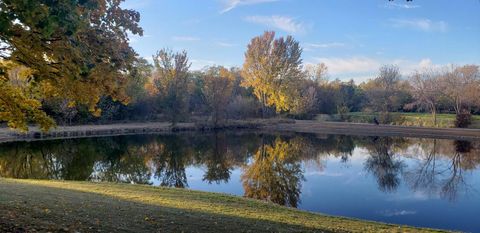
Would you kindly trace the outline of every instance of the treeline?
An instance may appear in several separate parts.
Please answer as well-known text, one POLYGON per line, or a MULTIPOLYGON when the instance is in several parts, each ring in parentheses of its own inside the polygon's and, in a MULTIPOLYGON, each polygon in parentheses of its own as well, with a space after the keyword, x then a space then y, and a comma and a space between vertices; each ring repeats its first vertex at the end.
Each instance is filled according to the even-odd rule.
MULTIPOLYGON (((450 66, 420 70, 404 77, 396 65, 386 65, 381 67, 376 78, 358 84, 353 81, 330 80, 327 66, 322 63, 314 65, 310 64, 304 65, 301 57, 302 49, 297 41, 291 36, 275 38, 275 32, 266 32, 250 41, 245 54, 245 60, 242 68, 228 68, 220 66, 210 66, 198 71, 191 70, 187 51, 174 52, 168 49, 162 49, 153 56, 153 64, 142 58, 136 58, 131 64, 123 84, 125 93, 128 99, 117 99, 109 95, 101 95, 96 106, 73 101, 63 95, 52 95, 41 99, 41 108, 59 124, 109 123, 123 121, 168 121, 174 124, 187 121, 208 122, 216 126, 230 119, 264 118, 279 116, 300 119, 312 119, 319 114, 335 114, 341 120, 345 120, 349 112, 367 112, 376 113, 381 124, 395 121, 393 112, 432 112, 432 123, 436 124, 436 113, 455 113, 457 117, 457 127, 467 127, 470 123, 471 113, 480 113, 480 76, 479 67, 475 65, 450 66)), ((11 85, 20 87, 27 86, 29 69, 22 66, 16 66, 8 71, 11 85)))
POLYGON ((353 81, 329 80, 328 67, 323 64, 303 66, 301 58, 302 47, 291 36, 276 38, 274 32, 267 32, 252 39, 245 54, 245 62, 242 68, 227 68, 220 66, 206 67, 199 71, 191 71, 187 51, 175 52, 164 48, 153 56, 153 64, 148 63, 145 59, 138 58, 128 80, 126 91, 131 99, 126 105, 109 97, 101 97, 98 106, 101 110, 101 116, 96 116, 86 107, 69 105, 67 101, 60 99, 46 99, 43 103, 43 108, 61 124, 81 124, 91 122, 134 121, 162 120, 172 122, 204 120, 218 125, 227 119, 238 119, 281 116, 302 119, 312 119, 318 114, 336 114, 342 119, 350 112, 358 112, 362 111, 379 113, 379 122, 388 123, 394 120, 391 112, 432 112, 432 120, 436 123, 436 113, 456 113, 458 127, 466 127, 470 120, 470 114, 480 112, 480 78, 479 67, 475 65, 451 66, 419 70, 408 76, 402 76, 398 66, 386 65, 381 67, 376 78, 357 84, 353 81))
POLYGON ((142 35, 144 30, 139 26, 140 14, 136 11, 121 8, 121 1, 70 1, 59 4, 44 0, 34 1, 0 1, 0 123, 4 122, 11 128, 27 131, 29 124, 37 124, 43 130, 47 130, 56 124, 83 124, 88 123, 139 120, 167 120, 172 122, 201 120, 219 124, 228 119, 282 116, 303 119, 309 119, 320 113, 337 114, 343 119, 347 112, 367 111, 380 113, 379 120, 386 123, 393 120, 389 112, 418 111, 431 112, 434 120, 437 112, 455 112, 457 116, 457 126, 463 127, 469 124, 470 114, 479 112, 479 67, 475 65, 453 66, 419 71, 407 77, 402 77, 398 67, 388 65, 381 68, 376 78, 360 84, 328 79, 328 68, 323 64, 303 65, 301 45, 291 36, 275 38, 275 32, 267 32, 252 39, 245 53, 245 60, 242 68, 208 67, 200 71, 192 71, 186 51, 175 52, 164 49, 153 56, 153 64, 141 59, 130 46, 128 35, 142 35))

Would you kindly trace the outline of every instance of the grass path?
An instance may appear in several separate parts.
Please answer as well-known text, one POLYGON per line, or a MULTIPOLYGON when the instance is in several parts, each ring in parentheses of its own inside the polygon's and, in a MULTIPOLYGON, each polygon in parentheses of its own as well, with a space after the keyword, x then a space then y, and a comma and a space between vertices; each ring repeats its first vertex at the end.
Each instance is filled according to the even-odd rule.
POLYGON ((414 228, 345 218, 328 216, 301 211, 264 202, 226 195, 170 188, 162 188, 140 185, 101 183, 25 180, 4 179, 0 178, 0 232, 37 232, 191 232, 442 232, 434 230, 414 228))

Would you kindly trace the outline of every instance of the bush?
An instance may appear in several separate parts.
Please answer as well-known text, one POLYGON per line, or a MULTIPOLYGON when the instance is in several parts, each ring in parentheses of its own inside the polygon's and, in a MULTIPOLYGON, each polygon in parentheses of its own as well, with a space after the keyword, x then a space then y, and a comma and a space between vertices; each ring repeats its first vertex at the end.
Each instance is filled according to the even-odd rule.
POLYGON ((458 128, 467 128, 472 122, 472 117, 470 113, 468 112, 462 112, 464 113, 457 114, 456 117, 455 126, 458 128))

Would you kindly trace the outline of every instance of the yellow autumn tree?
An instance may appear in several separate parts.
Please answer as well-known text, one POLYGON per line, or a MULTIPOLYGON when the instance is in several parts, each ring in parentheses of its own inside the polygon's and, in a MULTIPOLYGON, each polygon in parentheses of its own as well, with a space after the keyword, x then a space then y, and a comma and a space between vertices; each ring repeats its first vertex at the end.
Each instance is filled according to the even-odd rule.
POLYGON ((41 105, 40 98, 50 92, 50 88, 44 83, 37 83, 32 79, 33 71, 27 67, 8 61, 0 61, 0 120, 6 121, 8 126, 11 128, 16 128, 22 131, 26 131, 28 121, 34 121, 40 124, 42 130, 46 130, 54 125, 54 121, 48 117, 46 113, 41 110, 41 105))
POLYGON ((245 56, 242 73, 243 77, 242 86, 253 88, 254 95, 259 99, 262 104, 262 113, 265 117, 266 107, 275 107, 277 112, 287 111, 293 108, 295 104, 295 100, 298 95, 298 90, 297 86, 298 82, 304 75, 302 71, 301 49, 298 42, 291 36, 283 37, 275 39, 275 32, 271 31, 267 31, 263 35, 253 38, 248 46, 245 56))
POLYGON ((129 45, 128 33, 141 36, 143 32, 139 24, 140 14, 134 10, 122 9, 121 5, 124 0, 100 0, 78 1, 60 0, 56 1, 42 0, 35 1, 0 1, 0 76, 0 121, 6 121, 10 127, 27 130, 27 123, 38 123, 44 131, 52 126, 53 121, 47 117, 41 108, 41 99, 19 87, 11 82, 9 73, 12 66, 20 65, 30 69, 27 89, 33 88, 48 97, 60 98, 72 105, 82 104, 88 107, 95 115, 99 115, 101 110, 96 106, 102 96, 110 96, 115 100, 127 103, 131 100, 125 91, 136 53, 129 45))

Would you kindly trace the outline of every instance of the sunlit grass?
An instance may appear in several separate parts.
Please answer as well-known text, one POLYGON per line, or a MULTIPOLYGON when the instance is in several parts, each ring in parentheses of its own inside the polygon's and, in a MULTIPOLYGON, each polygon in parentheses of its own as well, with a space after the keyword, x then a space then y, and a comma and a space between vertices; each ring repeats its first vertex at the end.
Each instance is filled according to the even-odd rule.
MULTIPOLYGON (((39 189, 46 189, 53 195, 59 195, 64 199, 74 198, 67 195, 71 191, 75 192, 75 200, 80 199, 89 202, 85 195, 94 194, 129 203, 133 202, 146 206, 155 213, 160 213, 166 209, 176 211, 178 215, 163 215, 162 218, 175 217, 176 219, 167 219, 168 221, 183 222, 187 224, 184 229, 193 229, 188 226, 189 216, 195 215, 197 219, 205 219, 205 225, 212 221, 219 222, 223 217, 230 219, 230 225, 239 229, 257 231, 267 230, 290 232, 294 230, 300 232, 324 231, 331 232, 438 232, 434 230, 413 228, 367 221, 321 215, 284 207, 265 202, 228 195, 171 188, 163 188, 141 185, 136 185, 105 183, 73 182, 31 180, 0 179, 0 187, 11 190, 17 188, 32 197, 42 199, 42 196, 35 193, 39 189)), ((5 196, 0 199, 0 204, 9 204, 3 199, 18 198, 5 196)), ((55 211, 54 203, 47 203, 39 201, 45 205, 53 205, 49 207, 43 207, 55 211)), ((96 212, 95 205, 82 210, 96 212)), ((208 231, 216 232, 214 227, 208 231)), ((132 214, 138 214, 132 209, 132 214)), ((152 220, 157 217, 151 216, 152 220)), ((198 222, 192 224, 202 224, 198 222)))
MULTIPOLYGON (((389 113, 396 119, 391 124, 398 125, 409 126, 413 126, 434 127, 432 114, 428 113, 407 113, 393 112, 389 113)), ((379 113, 355 112, 345 114, 347 121, 359 123, 371 123, 374 116, 378 117, 379 113)), ((454 128, 455 118, 455 114, 443 114, 437 114, 437 123, 436 127, 449 128, 454 128)), ((480 115, 472 115, 472 123, 469 128, 480 128, 480 115)), ((333 115, 330 120, 340 119, 340 116, 337 115, 333 115)), ((325 119, 325 116, 320 116, 316 119, 325 119)))

